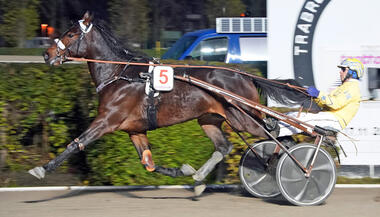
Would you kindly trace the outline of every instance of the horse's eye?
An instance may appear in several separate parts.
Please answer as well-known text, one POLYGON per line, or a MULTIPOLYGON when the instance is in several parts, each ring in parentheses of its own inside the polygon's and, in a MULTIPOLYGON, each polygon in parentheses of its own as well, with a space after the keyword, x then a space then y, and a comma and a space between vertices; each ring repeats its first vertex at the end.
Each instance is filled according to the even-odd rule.
POLYGON ((67 35, 71 38, 74 37, 74 34, 70 33, 67 35))

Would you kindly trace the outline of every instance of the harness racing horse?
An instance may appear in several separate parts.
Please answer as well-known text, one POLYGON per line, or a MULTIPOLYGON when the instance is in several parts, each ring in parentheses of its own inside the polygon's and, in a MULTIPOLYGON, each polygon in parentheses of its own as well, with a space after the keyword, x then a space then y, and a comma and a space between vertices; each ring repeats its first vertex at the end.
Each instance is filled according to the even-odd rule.
MULTIPOLYGON (((88 62, 89 71, 98 91, 99 97, 98 115, 84 132, 70 143, 63 153, 43 166, 34 168, 28 172, 40 179, 44 178, 46 172, 51 172, 72 154, 84 149, 90 143, 108 133, 118 130, 125 131, 129 136, 137 151, 142 163, 148 171, 152 171, 171 176, 192 176, 196 183, 201 183, 205 178, 232 148, 231 144, 224 135, 221 129, 222 122, 227 121, 235 130, 248 132, 253 135, 268 138, 264 130, 257 123, 264 124, 263 115, 254 109, 235 102, 248 113, 252 116, 248 117, 234 107, 223 97, 183 81, 175 80, 173 90, 169 92, 161 92, 156 98, 146 94, 146 79, 141 78, 141 72, 146 73, 149 69, 148 65, 116 64, 93 62, 88 62), (210 159, 200 168, 196 170, 184 163, 181 168, 166 168, 154 164, 146 131, 184 122, 196 118, 201 127, 214 144, 215 150, 210 159), (258 121, 253 121, 251 117, 258 121)), ((45 62, 55 66, 67 61, 66 57, 76 57, 103 60, 116 60, 136 63, 148 63, 153 59, 139 55, 129 50, 121 48, 120 44, 105 26, 101 22, 96 20, 87 12, 80 20, 69 29, 46 50, 44 56, 45 62)), ((174 74, 182 76, 186 74, 235 93, 255 102, 259 102, 259 95, 256 85, 264 90, 271 88, 268 92, 280 102, 286 102, 302 103, 309 100, 307 96, 291 89, 284 90, 274 84, 270 84, 252 78, 229 70, 202 68, 184 68, 176 68, 174 74), (279 91, 283 92, 276 95, 279 91)), ((202 188, 198 194, 202 193, 202 188)))

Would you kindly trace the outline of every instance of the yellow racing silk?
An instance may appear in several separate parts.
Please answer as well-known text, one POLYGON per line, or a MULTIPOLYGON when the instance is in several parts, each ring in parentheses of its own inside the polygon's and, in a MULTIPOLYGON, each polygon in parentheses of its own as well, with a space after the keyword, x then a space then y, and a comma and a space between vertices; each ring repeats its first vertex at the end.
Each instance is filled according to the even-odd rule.
POLYGON ((320 92, 316 101, 318 105, 328 112, 332 113, 338 120, 343 130, 356 114, 359 108, 361 96, 360 91, 359 85, 359 81, 355 79, 350 79, 334 90, 330 93, 326 93, 322 91, 320 92))

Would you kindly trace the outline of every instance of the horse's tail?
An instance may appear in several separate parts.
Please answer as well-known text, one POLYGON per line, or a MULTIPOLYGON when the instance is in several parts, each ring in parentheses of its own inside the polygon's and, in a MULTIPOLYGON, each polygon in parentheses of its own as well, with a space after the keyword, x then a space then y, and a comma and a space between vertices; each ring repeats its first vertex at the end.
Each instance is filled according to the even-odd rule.
POLYGON ((275 101, 284 105, 294 106, 297 105, 302 106, 307 109, 311 109, 311 111, 318 112, 321 110, 306 92, 304 88, 299 85, 295 80, 291 79, 281 80, 274 79, 256 78, 252 79, 258 89, 260 94, 265 97, 266 96, 275 101))

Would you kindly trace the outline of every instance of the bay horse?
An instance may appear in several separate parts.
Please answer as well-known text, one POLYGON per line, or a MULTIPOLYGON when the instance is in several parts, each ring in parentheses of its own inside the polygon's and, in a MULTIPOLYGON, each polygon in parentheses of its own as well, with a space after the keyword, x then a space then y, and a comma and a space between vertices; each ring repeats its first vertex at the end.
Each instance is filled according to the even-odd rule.
MULTIPOLYGON (((33 168, 28 172, 40 179, 44 178, 46 172, 51 172, 72 154, 84 149, 87 145, 106 134, 117 130, 121 130, 129 134, 130 138, 136 149, 143 165, 148 170, 171 176, 192 176, 196 183, 201 183, 213 169, 232 149, 232 145, 226 138, 221 129, 222 122, 227 121, 236 131, 243 131, 259 137, 268 138, 264 131, 258 124, 235 108, 222 97, 184 81, 175 80, 173 90, 169 92, 162 92, 156 97, 152 97, 146 94, 146 80, 141 78, 141 73, 147 73, 150 66, 88 62, 88 67, 93 81, 97 88, 99 99, 98 114, 88 128, 79 137, 74 139, 60 155, 43 166, 33 168), (147 135, 147 131, 184 122, 193 119, 197 119, 199 124, 214 145, 215 151, 205 164, 197 170, 184 163, 181 168, 166 168, 154 164, 147 135), (114 79, 116 77, 124 79, 114 79)), ((46 63, 53 65, 59 65, 66 61, 68 57, 76 57, 103 60, 115 60, 131 62, 149 63, 152 59, 123 48, 106 26, 86 12, 81 20, 72 26, 45 51, 44 56, 46 63)), ((270 84, 227 70, 203 68, 184 68, 176 68, 174 74, 180 76, 186 74, 235 93, 255 102, 259 102, 259 94, 256 85, 266 91, 280 102, 288 102, 303 103, 310 98, 289 88, 285 92, 283 87, 277 87, 274 83, 270 84)), ((264 123, 263 114, 252 108, 236 103, 260 123, 264 123)), ((199 194, 203 191, 204 187, 199 190, 199 194)))

